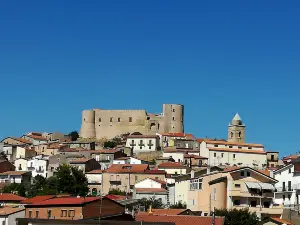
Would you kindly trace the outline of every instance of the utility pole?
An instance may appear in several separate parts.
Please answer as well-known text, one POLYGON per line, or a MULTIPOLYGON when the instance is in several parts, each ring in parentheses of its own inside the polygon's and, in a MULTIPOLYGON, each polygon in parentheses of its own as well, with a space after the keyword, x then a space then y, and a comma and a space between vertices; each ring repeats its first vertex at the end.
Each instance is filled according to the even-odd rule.
POLYGON ((215 225, 215 206, 213 211, 212 218, 212 225, 215 225))

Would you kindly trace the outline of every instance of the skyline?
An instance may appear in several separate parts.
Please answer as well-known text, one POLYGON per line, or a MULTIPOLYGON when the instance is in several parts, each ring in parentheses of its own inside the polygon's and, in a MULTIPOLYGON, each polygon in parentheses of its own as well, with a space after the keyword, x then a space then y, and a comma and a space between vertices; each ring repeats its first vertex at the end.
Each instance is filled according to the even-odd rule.
POLYGON ((0 8, 0 18, 2 30, 0 37, 0 64, 2 108, 0 115, 0 139, 9 136, 20 136, 28 131, 67 132, 80 129, 82 110, 95 108, 110 109, 144 109, 149 112, 161 112, 163 103, 176 103, 185 105, 185 131, 199 137, 227 138, 227 125, 238 112, 246 126, 246 142, 264 144, 266 150, 280 151, 281 157, 299 151, 298 145, 299 133, 297 128, 300 124, 300 110, 297 106, 299 73, 300 32, 297 28, 300 20, 299 10, 300 2, 292 1, 287 4, 280 1, 264 2, 259 1, 245 2, 237 1, 225 2, 221 1, 209 2, 190 1, 188 5, 178 1, 153 1, 149 3, 131 0, 125 3, 119 0, 107 2, 58 1, 44 2, 34 0, 25 2, 21 1, 3 2, 0 8))

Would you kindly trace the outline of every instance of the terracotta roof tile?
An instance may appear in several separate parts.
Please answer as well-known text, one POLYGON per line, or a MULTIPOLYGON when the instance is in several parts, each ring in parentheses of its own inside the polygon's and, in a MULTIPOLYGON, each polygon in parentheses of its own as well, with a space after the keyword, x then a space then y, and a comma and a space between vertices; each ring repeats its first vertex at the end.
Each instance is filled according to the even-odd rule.
POLYGON ((67 194, 65 195, 48 195, 36 196, 32 198, 29 198, 21 202, 23 204, 32 204, 41 202, 47 200, 59 197, 64 197, 71 196, 67 194))
POLYGON ((205 157, 192 154, 184 154, 184 158, 189 158, 202 159, 209 159, 205 157))
POLYGON ((84 163, 85 163, 89 161, 91 159, 84 158, 80 158, 82 159, 75 159, 69 162, 71 164, 76 164, 79 163, 77 164, 84 163))
POLYGON ((176 137, 185 137, 185 134, 183 133, 161 133, 159 134, 163 136, 176 137))
MULTIPOLYGON (((183 212, 187 210, 188 209, 152 209, 152 214, 155 215, 178 215, 183 212)), ((136 215, 148 215, 149 213, 150 212, 145 212, 141 211, 136 215)))
POLYGON ((103 149, 99 150, 89 150, 90 153, 98 154, 96 153, 103 154, 114 154, 121 151, 120 149, 103 149))
POLYGON ((0 208, 0 214, 1 216, 5 216, 16 213, 17 212, 19 212, 25 210, 24 208, 20 208, 6 207, 2 207, 4 208, 0 208))
POLYGON ((185 166, 180 164, 181 163, 175 162, 165 162, 158 165, 159 168, 188 168, 186 167, 185 166))
MULTIPOLYGON (((153 222, 172 222, 176 224, 174 225, 196 225, 194 224, 201 225, 211 225, 212 223, 212 217, 202 217, 198 216, 182 215, 153 215, 150 214, 146 215, 137 215, 136 220, 136 221, 153 222)), ((224 217, 216 217, 215 220, 215 225, 223 225, 224 221, 224 217)))
POLYGON ((271 220, 273 220, 277 222, 279 222, 283 224, 290 225, 294 225, 292 223, 279 218, 271 218, 271 220))
POLYGON ((73 197, 61 197, 59 198, 54 198, 31 204, 31 206, 42 206, 59 205, 80 205, 98 200, 101 198, 99 197, 84 197, 86 198, 80 197, 81 198, 73 197))
POLYGON ((268 154, 265 151, 261 150, 253 150, 241 149, 225 148, 219 148, 216 147, 212 148, 207 148, 211 151, 217 151, 238 152, 245 153, 260 154, 268 154))
POLYGON ((150 179, 161 184, 165 185, 167 183, 164 181, 152 178, 148 178, 150 179))
POLYGON ((138 193, 166 193, 167 191, 166 189, 162 188, 137 188, 134 190, 138 193))
POLYGON ((109 194, 104 197, 111 199, 112 200, 125 200, 126 198, 126 196, 119 195, 109 194))
POLYGON ((262 148, 265 147, 261 144, 249 143, 240 143, 230 142, 222 140, 211 140, 203 139, 200 138, 196 140, 201 143, 203 141, 204 141, 208 144, 216 144, 225 145, 236 146, 253 147, 258 147, 262 148))
POLYGON ((23 143, 26 144, 32 144, 32 142, 23 138, 11 137, 9 138, 11 138, 18 141, 23 143))
POLYGON ((45 137, 37 135, 25 135, 31 138, 36 140, 47 141, 47 139, 45 137))
POLYGON ((9 193, 1 193, 0 196, 0 201, 20 201, 20 202, 26 199, 26 198, 13 194, 9 193))

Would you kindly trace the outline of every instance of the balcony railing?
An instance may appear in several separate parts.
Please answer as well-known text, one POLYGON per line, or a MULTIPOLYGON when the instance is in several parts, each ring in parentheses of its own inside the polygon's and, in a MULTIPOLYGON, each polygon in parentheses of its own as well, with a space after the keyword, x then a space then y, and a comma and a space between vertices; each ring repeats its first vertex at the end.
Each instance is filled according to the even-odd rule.
POLYGON ((290 187, 276 187, 275 193, 276 192, 290 192, 294 190, 296 188, 290 187))
POLYGON ((261 208, 260 206, 254 207, 250 207, 246 205, 241 205, 239 206, 233 206, 233 208, 240 209, 244 208, 248 208, 250 212, 260 213, 265 214, 277 215, 281 215, 283 211, 283 207, 279 206, 274 206, 269 208, 265 208, 262 206, 261 208))

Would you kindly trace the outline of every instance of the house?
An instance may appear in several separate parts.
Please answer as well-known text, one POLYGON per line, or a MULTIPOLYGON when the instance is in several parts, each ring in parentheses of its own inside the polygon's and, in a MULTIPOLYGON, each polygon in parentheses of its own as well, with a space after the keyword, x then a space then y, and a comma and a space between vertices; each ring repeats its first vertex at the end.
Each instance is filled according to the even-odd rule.
MULTIPOLYGON (((11 207, 15 206, 19 206, 21 202, 25 200, 26 198, 10 193, 0 193, 0 201, 1 207, 6 206, 11 206, 11 207)), ((1 209, 0 211, 1 213, 1 209)))
POLYGON ((91 170, 101 169, 101 165, 94 159, 80 158, 82 159, 78 159, 70 161, 69 163, 71 166, 75 166, 77 167, 85 173, 86 172, 93 171, 91 170))
POLYGON ((109 190, 114 189, 118 189, 122 191, 128 192, 132 192, 135 183, 142 180, 146 178, 153 178, 157 180, 165 181, 166 172, 161 170, 150 170, 149 165, 145 164, 112 164, 108 169, 104 170, 102 174, 103 178, 103 182, 102 186, 104 194, 108 194, 109 190))
POLYGON ((3 207, 2 207, 0 211, 0 224, 3 225, 17 225, 16 218, 24 218, 25 214, 25 209, 23 208, 4 207, 3 207))
POLYGON ((72 142, 64 142, 62 143, 70 148, 81 148, 87 150, 95 150, 95 143, 94 141, 90 142, 92 141, 76 141, 72 142))
POLYGON ((0 173, 2 173, 8 171, 13 171, 15 170, 15 166, 10 162, 7 160, 0 158, 0 173))
MULTIPOLYGON (((176 224, 174 225, 209 225, 213 224, 213 218, 209 216, 204 217, 189 215, 178 215, 158 214, 153 214, 151 210, 150 210, 148 214, 138 214, 136 218, 136 221, 145 222, 171 222, 176 224)), ((215 217, 215 221, 214 225, 224 225, 224 221, 226 219, 223 217, 215 217)))
POLYGON ((26 139, 26 140, 31 142, 33 145, 37 145, 45 143, 49 142, 48 141, 45 137, 43 137, 41 133, 31 133, 24 135, 20 138, 26 139))
POLYGON ((209 214, 213 208, 220 209, 237 209, 248 208, 250 212, 255 212, 260 219, 264 216, 280 216, 283 210, 281 206, 276 206, 273 202, 273 198, 275 190, 274 184, 278 181, 266 174, 269 171, 259 171, 249 167, 243 167, 241 168, 228 169, 220 172, 209 173, 199 177, 191 178, 189 182, 190 186, 188 193, 188 200, 187 207, 193 211, 201 211, 204 216, 209 215, 209 214))
MULTIPOLYGON (((40 175, 46 178, 49 177, 48 170, 49 156, 39 155, 29 159, 28 158, 27 166, 27 170, 32 172, 32 177, 34 177, 38 175, 40 175)), ((51 176, 53 175, 52 173, 51 176)))
POLYGON ((279 166, 279 152, 273 151, 269 151, 265 152, 267 153, 267 164, 268 168, 275 168, 279 166))
POLYGON ((124 157, 126 156, 123 152, 122 150, 118 149, 101 149, 103 150, 99 150, 89 151, 90 155, 91 153, 91 158, 93 158, 100 164, 102 169, 107 169, 112 163, 113 165, 113 161, 118 158, 124 157))
POLYGON ((132 148, 133 152, 134 153, 145 152, 156 151, 159 145, 159 137, 156 135, 129 135, 128 137, 127 135, 126 146, 132 148))
POLYGON ((185 134, 185 139, 175 139, 174 142, 174 146, 179 149, 188 149, 199 150, 200 145, 198 141, 196 139, 192 134, 185 134))
POLYGON ((113 160, 113 164, 146 164, 146 162, 140 159, 135 158, 133 157, 127 156, 125 157, 121 157, 113 160))
POLYGON ((7 159, 11 162, 13 162, 17 159, 19 158, 23 158, 32 157, 36 155, 36 154, 35 150, 30 148, 26 145, 17 145, 3 144, 1 153, 2 152, 6 155, 7 159))
POLYGON ((280 218, 274 217, 272 218, 268 218, 259 223, 259 225, 294 225, 294 224, 288 221, 282 219, 280 218))
POLYGON ((66 164, 68 163, 67 158, 68 160, 67 156, 59 154, 54 155, 50 156, 49 155, 48 166, 48 175, 49 177, 53 175, 57 170, 60 165, 66 164))
POLYGON ((102 170, 93 170, 85 173, 86 176, 88 181, 88 185, 90 192, 91 195, 96 196, 100 194, 101 194, 102 182, 102 170))
POLYGON ((291 163, 286 165, 283 167, 279 169, 274 171, 274 178, 279 181, 275 185, 276 190, 275 193, 274 198, 274 202, 279 205, 283 205, 285 207, 292 207, 300 204, 300 160, 298 157, 298 159, 291 161, 291 163))
POLYGON ((32 142, 28 140, 23 138, 11 137, 6 137, 8 138, 4 138, 1 142, 2 143, 12 145, 25 145, 29 146, 33 144, 32 142))
POLYGON ((133 199, 138 199, 154 197, 161 200, 164 205, 170 204, 169 199, 166 182, 161 180, 157 180, 152 178, 147 178, 145 179, 135 183, 134 186, 133 195, 133 199))
POLYGON ((5 171, 7 172, 0 173, 0 188, 8 184, 14 183, 23 184, 27 184, 31 183, 31 172, 27 171, 5 171))
POLYGON ((178 176, 175 177, 175 204, 180 202, 183 204, 187 204, 188 202, 188 195, 189 189, 190 187, 189 182, 191 178, 198 177, 206 174, 210 172, 222 171, 222 169, 218 167, 213 167, 209 168, 202 168, 201 170, 197 171, 192 170, 190 173, 178 176))
POLYGON ((163 170, 168 174, 176 175, 187 174, 189 171, 190 173, 190 168, 183 165, 179 163, 175 162, 165 162, 167 163, 162 163, 158 165, 158 170, 163 170))
POLYGON ((14 161, 15 170, 18 171, 27 171, 28 159, 23 158, 19 158, 14 161))
POLYGON ((30 198, 28 198, 21 202, 21 204, 25 205, 37 203, 47 200, 55 198, 66 197, 71 196, 67 194, 61 195, 45 195, 37 196, 30 198))
POLYGON ((71 137, 62 133, 58 132, 43 132, 42 135, 44 137, 49 141, 53 141, 66 142, 71 142, 71 137))
POLYGON ((76 197, 67 197, 53 198, 39 202, 31 204, 25 205, 25 217, 28 218, 51 219, 60 220, 74 220, 87 219, 98 218, 99 214, 103 216, 115 215, 124 213, 124 207, 114 201, 104 197, 102 199, 99 197, 76 197))
MULTIPOLYGON (((175 141, 178 140, 186 140, 186 134, 182 133, 160 133, 156 134, 159 136, 160 141, 160 145, 162 148, 169 147, 175 147, 175 141)), ((189 134, 188 136, 190 136, 189 134)))

